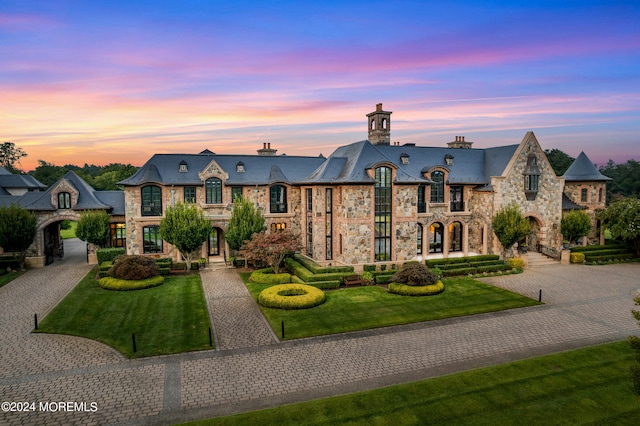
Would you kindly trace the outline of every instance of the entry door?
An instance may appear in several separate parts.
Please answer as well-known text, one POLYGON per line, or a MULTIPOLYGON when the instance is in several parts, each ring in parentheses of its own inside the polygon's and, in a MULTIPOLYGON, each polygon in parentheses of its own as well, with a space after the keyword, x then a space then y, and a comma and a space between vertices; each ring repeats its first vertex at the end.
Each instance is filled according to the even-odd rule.
POLYGON ((216 256, 220 254, 220 246, 219 229, 217 228, 213 228, 209 236, 209 243, 208 241, 209 249, 209 256, 216 256))

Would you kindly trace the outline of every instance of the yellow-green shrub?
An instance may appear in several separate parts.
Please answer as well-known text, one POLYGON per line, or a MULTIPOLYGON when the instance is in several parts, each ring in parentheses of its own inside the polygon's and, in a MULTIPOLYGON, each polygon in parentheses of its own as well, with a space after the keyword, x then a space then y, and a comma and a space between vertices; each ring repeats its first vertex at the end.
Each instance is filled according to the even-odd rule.
POLYGON ((585 257, 584 253, 580 252, 572 252, 570 255, 570 263, 584 263, 585 259, 585 257))
POLYGON ((511 258, 507 260, 507 265, 508 265, 513 269, 523 269, 524 267, 524 260, 521 258, 511 258))
POLYGON ((250 277, 250 281, 261 284, 280 284, 287 283, 291 282, 291 275, 288 273, 281 273, 277 274, 273 273, 272 268, 263 268, 265 269, 260 269, 253 272, 250 277))
POLYGON ((405 284, 399 283, 390 283, 388 286, 388 291, 391 293, 407 296, 426 296, 439 294, 445 290, 445 287, 442 281, 437 281, 435 284, 423 286, 410 286, 405 284))
POLYGON ((110 277, 104 277, 99 280, 99 287, 109 290, 136 290, 154 287, 161 285, 164 281, 164 276, 158 275, 153 277, 140 280, 126 280, 110 277))
POLYGON ((302 284, 282 284, 270 287, 262 291, 258 297, 258 303, 263 306, 271 308, 284 309, 290 310, 293 309, 304 309, 314 307, 324 303, 325 299, 325 295, 323 291, 313 286, 302 284))

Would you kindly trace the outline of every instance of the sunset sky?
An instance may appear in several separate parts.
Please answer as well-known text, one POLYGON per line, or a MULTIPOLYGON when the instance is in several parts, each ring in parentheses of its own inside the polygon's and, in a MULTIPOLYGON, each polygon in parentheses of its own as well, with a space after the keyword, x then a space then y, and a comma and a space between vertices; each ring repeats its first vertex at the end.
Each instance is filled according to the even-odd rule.
POLYGON ((559 148, 575 158, 582 150, 598 165, 640 158, 640 1, 619 1, 425 1, 190 1, 0 0, 0 142, 11 141, 29 155, 20 162, 25 171, 36 167, 40 159, 56 165, 126 163, 140 166, 154 153, 197 153, 207 148, 216 153, 253 153, 267 141, 283 155, 329 155, 338 146, 367 138, 366 116, 380 101, 391 112, 392 141, 440 147, 462 134, 478 148, 519 143, 527 131, 533 130, 544 149, 559 148))

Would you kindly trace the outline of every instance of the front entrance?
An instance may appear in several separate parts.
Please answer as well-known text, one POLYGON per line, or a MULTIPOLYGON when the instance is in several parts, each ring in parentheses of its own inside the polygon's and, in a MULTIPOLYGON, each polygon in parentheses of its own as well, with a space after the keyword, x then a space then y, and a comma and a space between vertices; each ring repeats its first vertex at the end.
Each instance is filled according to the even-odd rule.
POLYGON ((222 242, 223 232, 220 228, 216 228, 214 227, 211 232, 208 239, 208 256, 220 256, 221 252, 221 246, 222 242))
POLYGON ((55 222, 46 226, 43 231, 43 239, 44 243, 43 252, 45 260, 45 265, 51 264, 57 258, 62 258, 64 255, 63 241, 60 235, 60 222, 55 222))

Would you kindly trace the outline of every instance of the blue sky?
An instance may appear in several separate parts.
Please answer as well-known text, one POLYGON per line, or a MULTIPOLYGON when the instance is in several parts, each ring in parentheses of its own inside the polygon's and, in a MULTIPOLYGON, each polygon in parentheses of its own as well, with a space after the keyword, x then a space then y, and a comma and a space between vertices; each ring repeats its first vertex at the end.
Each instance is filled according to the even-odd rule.
POLYGON ((366 116, 380 102, 392 112, 392 141, 440 147, 462 134, 478 148, 519 143, 527 131, 534 131, 544 149, 558 148, 575 157, 583 150, 596 164, 640 158, 640 2, 630 1, 518 1, 355 1, 315 3, 292 1, 251 2, 185 1, 2 1, 0 14, 0 136, 28 152, 21 165, 28 171, 41 159, 58 165, 122 162, 140 165, 154 153, 171 152, 195 153, 207 148, 217 153, 252 153, 266 141, 286 155, 328 155, 338 146, 366 138, 366 116))

